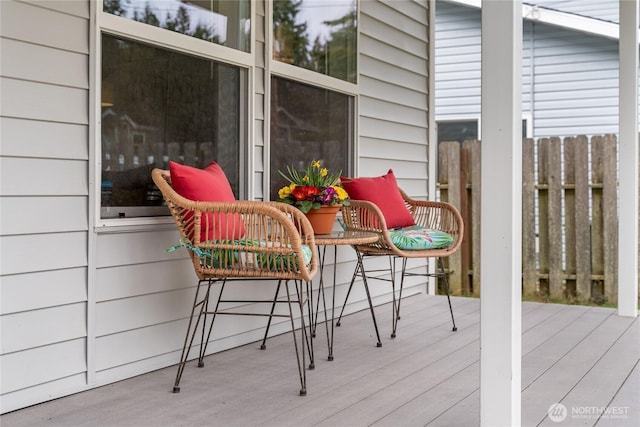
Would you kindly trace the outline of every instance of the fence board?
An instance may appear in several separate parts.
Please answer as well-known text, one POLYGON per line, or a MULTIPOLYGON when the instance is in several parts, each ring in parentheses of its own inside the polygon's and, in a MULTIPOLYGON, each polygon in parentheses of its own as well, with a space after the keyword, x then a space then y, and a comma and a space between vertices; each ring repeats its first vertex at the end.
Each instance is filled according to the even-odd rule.
POLYGON ((522 244, 523 276, 523 294, 528 297, 537 293, 536 248, 535 211, 535 149, 534 140, 530 138, 523 139, 523 179, 522 208, 523 219, 522 220, 522 244))
MULTIPOLYGON (((575 276, 577 270, 576 247, 576 209, 575 194, 576 180, 575 176, 576 162, 576 137, 568 137, 564 139, 564 178, 565 190, 564 195, 565 245, 565 272, 575 276)), ((576 278, 567 278, 566 285, 567 297, 575 297, 576 293, 576 278)))
MULTIPOLYGON (((604 238, 603 234, 604 230, 603 217, 603 188, 604 170, 603 163, 604 149, 603 151, 604 139, 602 136, 593 136, 591 142, 592 211, 591 232, 591 266, 592 274, 604 277, 604 238)), ((604 284, 602 280, 597 280, 592 285, 591 294, 591 298, 597 301, 602 301, 604 297, 604 284)))
MULTIPOLYGON (((471 221, 470 202, 470 176, 469 172, 470 168, 470 162, 467 149, 463 146, 460 150, 460 212, 463 218, 463 222, 468 225, 471 221)), ((469 277, 471 273, 470 269, 471 259, 471 229, 469 227, 464 229, 463 242, 460 250, 461 260, 461 290, 463 295, 467 295, 471 294, 469 277)))
POLYGON ((540 280, 541 290, 554 297, 563 297, 564 293, 562 281, 562 249, 561 206, 561 184, 560 177, 561 169, 560 138, 544 138, 539 141, 538 151, 539 155, 538 167, 539 195, 540 262, 540 268, 543 275, 540 280))
POLYGON ((616 150, 616 136, 612 134, 608 134, 604 136, 603 171, 603 217, 604 273, 604 277, 605 297, 607 302, 617 303, 617 285, 616 281, 617 261, 617 242, 618 238, 617 205, 617 173, 616 150))
POLYGON ((588 157, 588 140, 586 136, 582 135, 576 138, 575 157, 575 216, 576 278, 576 293, 578 298, 584 301, 588 300, 591 292, 590 264, 591 254, 589 215, 589 198, 588 157))
POLYGON ((471 193, 470 200, 471 224, 465 224, 466 228, 471 230, 470 237, 472 274, 471 281, 472 292, 475 297, 480 296, 481 283, 480 246, 480 234, 481 206, 480 202, 481 198, 481 160, 480 156, 481 150, 480 145, 480 141, 465 141, 463 146, 468 152, 470 172, 469 173, 471 193))
MULTIPOLYGON (((460 175, 460 147, 457 141, 439 143, 439 182, 447 185, 441 186, 441 199, 450 203, 460 210, 460 188, 461 184, 460 175)), ((461 294, 462 286, 462 276, 461 255, 459 251, 448 257, 445 261, 448 270, 451 274, 449 281, 451 292, 455 295, 461 294)))
POLYGON ((549 223, 548 214, 549 204, 547 187, 548 147, 548 138, 538 139, 538 213, 538 248, 539 252, 538 265, 539 274, 546 276, 540 278, 540 290, 545 293, 549 294, 549 285, 548 281, 549 267, 549 223))

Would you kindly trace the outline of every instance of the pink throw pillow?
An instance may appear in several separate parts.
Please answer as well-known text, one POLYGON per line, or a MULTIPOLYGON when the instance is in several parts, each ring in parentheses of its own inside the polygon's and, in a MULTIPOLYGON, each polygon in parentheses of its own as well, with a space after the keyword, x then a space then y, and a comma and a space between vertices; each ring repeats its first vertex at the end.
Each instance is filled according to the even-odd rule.
MULTIPOLYGON (((190 200, 199 201, 224 202, 235 202, 236 200, 228 180, 223 170, 217 163, 212 161, 205 169, 201 169, 176 163, 171 160, 170 167, 171 182, 177 193, 190 200)), ((240 214, 209 213, 202 216, 201 223, 202 228, 201 241, 223 239, 234 240, 242 238, 245 232, 244 223, 240 214)))
POLYGON ((415 222, 404 202, 401 194, 398 188, 397 182, 392 170, 389 169, 388 173, 379 177, 367 177, 355 178, 341 177, 341 183, 351 199, 356 200, 364 200, 374 203, 381 211, 385 219, 388 230, 389 229, 404 227, 415 225, 415 222))

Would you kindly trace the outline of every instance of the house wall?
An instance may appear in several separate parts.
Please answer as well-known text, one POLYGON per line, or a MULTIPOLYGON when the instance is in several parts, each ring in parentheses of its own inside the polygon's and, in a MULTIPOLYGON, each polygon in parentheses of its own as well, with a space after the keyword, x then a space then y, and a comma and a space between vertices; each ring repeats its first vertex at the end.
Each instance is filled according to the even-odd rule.
MULTIPOLYGON (((97 124, 90 121, 93 106, 91 73, 91 42, 94 32, 89 1, 0 1, 0 204, 0 242, 1 412, 10 411, 175 364, 179 357, 194 291, 195 276, 184 252, 164 253, 163 249, 175 244, 179 237, 172 223, 138 221, 106 226, 96 223, 92 207, 100 192, 94 177, 96 147, 91 147, 97 124)), ((357 161, 359 175, 380 175, 393 167, 404 189, 418 197, 427 197, 428 64, 428 1, 423 0, 365 1, 361 2, 360 79, 357 161)), ((251 103, 252 109, 247 152, 250 199, 263 199, 266 186, 263 173, 268 160, 268 42, 264 2, 256 1, 254 11, 255 47, 251 103)), ((264 331, 264 319, 226 316, 220 322, 210 348, 211 353, 260 339, 264 331)), ((338 301, 344 295, 353 270, 355 256, 350 248, 338 248, 338 301)), ((376 303, 390 301, 389 286, 372 286, 376 303)), ((355 290, 348 311, 365 308, 363 291, 355 290)), ((237 293, 259 297, 254 288, 240 285, 237 293)), ((274 332, 286 331, 286 324, 281 322, 272 327, 274 332)), ((384 335, 391 320, 380 319, 384 335)), ((416 282, 408 293, 424 290, 416 282)), ((272 289, 264 290, 262 296, 270 297, 272 289)))
POLYGON ((2 412, 60 395, 61 390, 78 390, 87 383, 87 290, 89 229, 88 200, 89 192, 88 173, 89 25, 88 2, 4 2, 0 4, 1 66, 0 130, 1 146, 0 168, 1 216, 0 244, 1 330, 1 402, 2 412))
MULTIPOLYGON (((617 41, 526 20, 523 24, 523 115, 532 121, 532 137, 591 135, 618 132, 618 80, 617 41)), ((437 120, 455 119, 480 116, 480 33, 481 19, 480 10, 437 0, 436 6, 435 66, 436 70, 435 99, 435 114, 437 120)))

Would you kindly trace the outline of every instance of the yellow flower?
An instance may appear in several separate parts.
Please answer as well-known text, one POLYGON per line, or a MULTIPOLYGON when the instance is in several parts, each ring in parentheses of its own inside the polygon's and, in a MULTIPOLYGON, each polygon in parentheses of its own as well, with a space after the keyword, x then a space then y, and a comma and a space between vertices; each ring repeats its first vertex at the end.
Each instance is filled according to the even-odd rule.
POLYGON ((320 175, 323 177, 327 176, 328 172, 328 169, 327 168, 323 168, 322 170, 321 168, 320 175))
POLYGON ((344 188, 337 186, 333 186, 333 187, 336 192, 338 196, 341 201, 346 199, 348 198, 348 194, 344 188))
POLYGON ((312 163, 312 166, 315 168, 320 168, 321 164, 322 163, 318 160, 314 160, 312 163))
POLYGON ((279 198, 283 199, 288 197, 296 186, 296 185, 292 183, 288 186, 282 187, 278 192, 278 194, 279 198))
POLYGON ((303 182, 308 183, 309 181, 309 176, 304 176, 302 179, 303 182))

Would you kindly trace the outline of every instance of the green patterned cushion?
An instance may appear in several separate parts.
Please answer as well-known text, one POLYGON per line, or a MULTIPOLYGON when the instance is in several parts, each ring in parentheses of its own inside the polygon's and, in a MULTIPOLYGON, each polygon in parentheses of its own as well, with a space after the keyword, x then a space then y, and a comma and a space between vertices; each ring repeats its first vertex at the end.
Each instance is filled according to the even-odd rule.
POLYGON ((405 250, 415 250, 434 249, 445 248, 449 246, 453 243, 453 237, 449 234, 439 230, 424 227, 417 225, 391 230, 390 234, 393 244, 400 249, 405 250))
MULTIPOLYGON (((205 249, 196 247, 181 239, 178 245, 168 248, 165 252, 172 252, 179 248, 185 248, 192 251, 197 254, 204 266, 215 268, 226 268, 240 261, 240 254, 243 253, 242 260, 244 264, 248 258, 255 259, 257 266, 262 269, 273 271, 277 271, 281 269, 298 269, 297 258, 295 255, 289 256, 277 255, 255 252, 249 253, 245 251, 214 249, 205 249), (293 261, 293 266, 288 264, 293 261)), ((242 246, 252 246, 267 247, 267 242, 254 240, 241 240, 212 241, 212 243, 221 244, 228 244, 242 246)), ((302 245, 304 266, 310 263, 312 256, 312 251, 310 247, 306 245, 302 245)))

